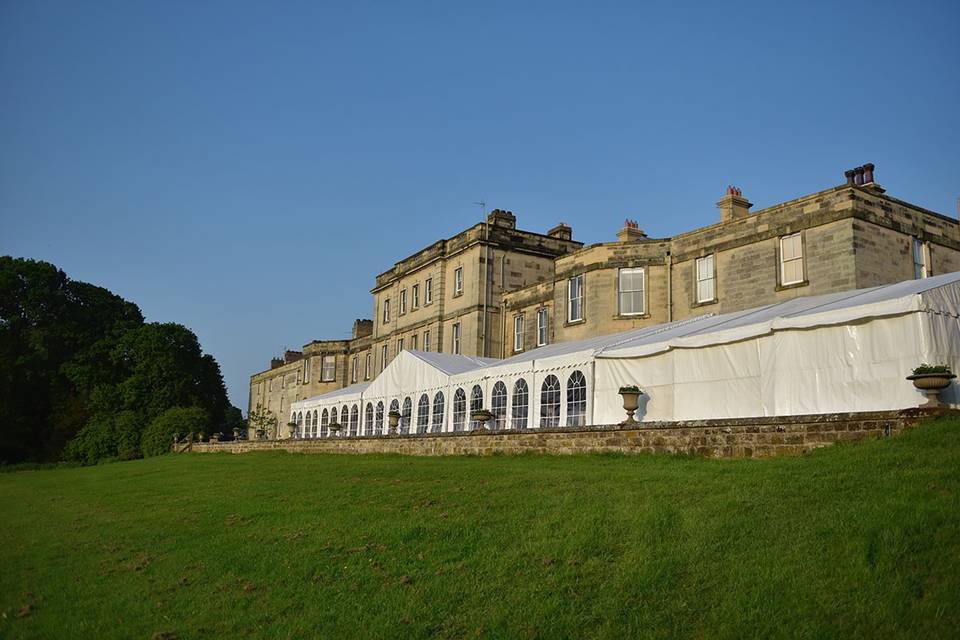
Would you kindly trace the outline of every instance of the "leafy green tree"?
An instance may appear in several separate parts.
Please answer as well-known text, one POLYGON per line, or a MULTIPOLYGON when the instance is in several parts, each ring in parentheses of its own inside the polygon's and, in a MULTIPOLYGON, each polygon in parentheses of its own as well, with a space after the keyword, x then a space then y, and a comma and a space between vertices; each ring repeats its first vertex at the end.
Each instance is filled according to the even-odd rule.
MULTIPOLYGON (((249 428, 255 432, 261 430, 265 432, 265 438, 271 438, 278 423, 276 415, 270 409, 263 407, 259 402, 254 410, 249 414, 248 419, 249 428)), ((248 437, 254 437, 253 435, 248 437)))
POLYGON ((138 413, 130 411, 123 411, 116 414, 98 414, 91 419, 67 445, 64 455, 67 459, 92 464, 106 458, 125 457, 123 458, 139 457, 141 439, 142 423, 138 413))
POLYGON ((197 434, 203 431, 208 425, 210 420, 205 411, 197 407, 174 407, 168 409, 155 418, 143 432, 141 439, 141 448, 145 456, 161 455, 170 451, 174 438, 180 439, 191 433, 197 434))

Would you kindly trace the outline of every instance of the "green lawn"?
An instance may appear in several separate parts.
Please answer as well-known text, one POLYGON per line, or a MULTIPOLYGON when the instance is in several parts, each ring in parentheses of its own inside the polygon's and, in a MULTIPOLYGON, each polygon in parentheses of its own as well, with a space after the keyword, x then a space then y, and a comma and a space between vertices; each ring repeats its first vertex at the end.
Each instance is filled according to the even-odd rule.
POLYGON ((883 638, 954 637, 960 625, 960 418, 929 424, 896 438, 826 449, 808 457, 768 460, 711 460, 666 456, 517 456, 429 458, 272 454, 172 456, 92 467, 0 474, 0 638, 150 638, 164 632, 180 637, 375 638, 475 637, 530 638, 720 637, 883 638))

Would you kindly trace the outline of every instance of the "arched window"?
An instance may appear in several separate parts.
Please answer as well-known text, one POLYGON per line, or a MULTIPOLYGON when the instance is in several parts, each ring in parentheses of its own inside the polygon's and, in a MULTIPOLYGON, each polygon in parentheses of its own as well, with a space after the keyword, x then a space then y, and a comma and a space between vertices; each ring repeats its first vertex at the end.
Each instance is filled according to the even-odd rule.
POLYGON ((328 433, 329 415, 328 411, 325 407, 322 411, 320 421, 320 437, 327 437, 328 433))
POLYGON ((374 431, 375 435, 382 435, 383 431, 384 411, 384 405, 383 401, 379 401, 376 407, 375 420, 375 426, 374 431))
POLYGON ((525 380, 521 378, 516 381, 513 392, 513 400, 511 426, 512 429, 525 429, 528 425, 529 403, 529 389, 525 380))
POLYGON ((346 436, 349 432, 349 409, 347 405, 343 405, 341 409, 340 416, 340 423, 342 427, 341 435, 346 436))
POLYGON ((296 422, 296 427, 294 437, 302 437, 303 431, 303 412, 298 412, 296 422))
POLYGON ((400 426, 400 433, 407 434, 409 433, 410 429, 412 409, 412 402, 410 397, 405 397, 403 404, 403 409, 401 413, 400 426))
POLYGON ((311 437, 315 438, 318 437, 318 419, 319 414, 318 410, 314 410, 313 415, 312 426, 311 437))
POLYGON ((359 432, 359 408, 357 404, 354 404, 351 409, 350 414, 350 436, 357 436, 359 432))
POLYGON ((417 434, 423 434, 427 433, 430 417, 430 402, 427 394, 422 394, 418 402, 417 419, 417 434))
POLYGON ((434 395, 433 406, 433 414, 431 431, 436 433, 443 431, 444 421, 445 400, 443 392, 439 391, 434 395))
POLYGON ((330 425, 336 424, 340 424, 339 422, 338 411, 336 407, 332 407, 330 411, 330 425))
MULTIPOLYGON (((483 393, 482 388, 478 385, 474 385, 471 395, 470 409, 471 413, 481 410, 483 407, 483 393)), ((476 421, 471 421, 471 430, 478 428, 480 423, 476 421)))
POLYGON ((541 391, 540 414, 540 427, 556 427, 559 425, 560 409, 560 383, 556 376, 551 374, 546 377, 542 385, 541 391))
POLYGON ((374 411, 372 403, 368 402, 365 409, 364 427, 364 431, 365 435, 369 436, 373 434, 374 424, 374 411))
POLYGON ((492 430, 500 430, 504 428, 506 420, 507 398, 507 393, 505 385, 502 381, 498 381, 494 386, 491 395, 491 411, 494 415, 492 426, 492 430))
POLYGON ((462 388, 458 388, 455 393, 453 401, 453 430, 456 432, 463 431, 466 412, 466 394, 462 388))
POLYGON ((566 401, 567 413, 567 426, 584 426, 586 417, 586 382, 582 373, 578 370, 572 373, 568 379, 567 384, 567 397, 566 401))

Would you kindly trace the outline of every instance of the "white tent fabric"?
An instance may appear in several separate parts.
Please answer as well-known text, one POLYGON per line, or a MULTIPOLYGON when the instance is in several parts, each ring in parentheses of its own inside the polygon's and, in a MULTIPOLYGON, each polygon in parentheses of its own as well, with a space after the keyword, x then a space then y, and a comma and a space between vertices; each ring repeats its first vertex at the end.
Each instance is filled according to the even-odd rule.
MULTIPOLYGON (((364 418, 384 414, 392 407, 403 413, 402 428, 415 432, 469 430, 469 411, 481 407, 501 415, 498 428, 613 424, 625 418, 617 391, 623 385, 636 384, 645 389, 638 420, 663 420, 784 415, 909 408, 922 404, 926 398, 904 379, 913 367, 923 362, 948 364, 960 370, 960 273, 840 293, 802 297, 742 312, 704 316, 580 341, 548 345, 502 360, 404 350, 371 384, 350 387, 295 403, 292 411, 357 405, 364 418)), ((956 384, 942 394, 950 404, 960 404, 956 384)), ((364 420, 363 433, 377 433, 375 423, 368 431, 364 420)))

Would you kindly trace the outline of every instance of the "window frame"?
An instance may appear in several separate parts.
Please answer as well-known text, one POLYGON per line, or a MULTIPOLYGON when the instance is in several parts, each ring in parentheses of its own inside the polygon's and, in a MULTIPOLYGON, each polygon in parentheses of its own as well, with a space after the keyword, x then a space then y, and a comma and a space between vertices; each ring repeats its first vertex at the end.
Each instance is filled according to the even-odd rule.
POLYGON ((514 346, 513 348, 514 352, 518 352, 523 351, 524 345, 524 314, 521 313, 514 316, 514 346))
POLYGON ((336 355, 323 355, 321 363, 322 368, 321 371, 321 382, 334 382, 336 379, 336 355), (331 371, 328 375, 327 365, 329 359, 331 371))
POLYGON ((711 253, 694 259, 694 284, 693 288, 694 292, 694 304, 708 304, 717 301, 716 280, 716 253, 711 253), (701 298, 701 283, 709 282, 712 296, 708 298, 701 298), (701 278, 701 264, 708 259, 710 260, 709 277, 705 278, 701 278))
POLYGON ((406 311, 407 294, 407 290, 408 289, 404 288, 400 290, 399 298, 398 311, 399 316, 405 315, 406 311))
POLYGON ((359 360, 358 356, 353 356, 351 364, 351 383, 357 383, 358 379, 359 371, 359 360))
POLYGON ((432 277, 426 279, 424 283, 424 306, 432 304, 433 293, 432 290, 432 277))
POLYGON ((568 284, 567 307, 567 322, 571 324, 584 321, 584 307, 583 303, 584 295, 584 274, 579 274, 568 278, 568 284), (577 303, 578 317, 573 317, 574 301, 577 303), (573 293, 575 281, 578 283, 578 294, 575 298, 573 293))
POLYGON ((928 243, 915 236, 911 237, 912 254, 914 270, 914 279, 922 279, 930 277, 929 254, 929 248, 928 243))
POLYGON ((424 335, 423 342, 423 350, 427 352, 431 351, 430 350, 431 336, 431 331, 428 329, 424 331, 423 337, 424 335))
POLYGON ((785 287, 801 285, 806 282, 806 271, 804 239, 802 231, 780 236, 778 240, 778 278, 780 286, 785 287), (784 241, 788 240, 792 240, 796 238, 799 244, 799 256, 785 260, 784 241), (787 281, 786 276, 786 268, 788 263, 791 263, 799 261, 800 270, 799 279, 787 281))
POLYGON ((419 283, 412 285, 411 290, 411 311, 418 309, 420 306, 420 287, 419 283))
POLYGON ((390 311, 390 298, 384 298, 383 305, 382 324, 387 324, 391 322, 390 311))
POLYGON ((388 353, 388 343, 384 343, 381 347, 381 372, 385 369, 387 365, 388 353))
POLYGON ((452 342, 452 353, 455 355, 461 355, 461 341, 462 337, 461 332, 461 323, 457 321, 452 326, 451 338, 452 342))
POLYGON ((454 269, 454 282, 453 295, 454 297, 462 295, 464 291, 463 268, 462 266, 459 266, 454 269))
POLYGON ((647 315, 647 306, 646 302, 647 288, 646 267, 624 267, 618 269, 617 276, 617 307, 618 315, 624 317, 635 317, 647 315), (623 287, 623 277, 627 274, 636 275, 638 272, 641 276, 642 286, 640 289, 635 289, 625 290, 623 287), (635 295, 639 293, 640 311, 624 311, 624 295, 635 295))
POLYGON ((537 347, 548 345, 548 332, 549 320, 547 307, 540 307, 537 311, 537 347))
POLYGON ((364 376, 365 380, 369 380, 371 376, 372 364, 372 353, 368 351, 365 358, 365 374, 364 376))

